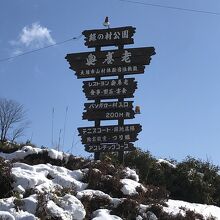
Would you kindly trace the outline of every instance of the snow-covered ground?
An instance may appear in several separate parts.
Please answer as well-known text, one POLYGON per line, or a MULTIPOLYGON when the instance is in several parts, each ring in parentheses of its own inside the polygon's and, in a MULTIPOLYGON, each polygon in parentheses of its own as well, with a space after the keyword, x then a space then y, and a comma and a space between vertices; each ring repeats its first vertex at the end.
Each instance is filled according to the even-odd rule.
MULTIPOLYGON (((88 169, 69 170, 63 167, 49 164, 38 164, 33 166, 19 162, 14 162, 12 169, 12 175, 15 181, 13 186, 14 188, 14 196, 0 200, 0 219, 9 220, 31 220, 37 219, 36 214, 39 205, 42 205, 50 216, 59 217, 64 220, 69 220, 73 219, 78 220, 83 220, 86 215, 86 210, 81 201, 82 196, 95 196, 108 199, 114 208, 121 202, 122 198, 113 198, 101 191, 88 189, 88 184, 83 181, 83 177, 88 171, 88 169), (65 189, 67 188, 76 190, 75 196, 68 192, 63 195, 57 195, 56 191, 60 189, 65 189), (39 193, 44 194, 45 196, 44 204, 40 204, 39 193)), ((201 214, 207 219, 211 215, 217 219, 220 219, 220 209, 219 207, 200 204, 194 204, 182 201, 168 200, 167 203, 168 207, 163 207, 163 210, 168 213, 178 214, 179 213, 185 214, 182 207, 189 209, 201 214)), ((126 177, 120 180, 122 186, 121 191, 125 196, 129 195, 133 195, 137 193, 136 188, 140 187, 144 190, 146 188, 139 183, 139 178, 135 171, 127 167, 124 171, 126 177)), ((10 154, 0 153, 0 156, 7 160, 18 159, 23 159, 26 155, 42 153, 43 149, 33 148, 29 146, 25 146, 20 150, 10 154)), ((104 208, 96 210, 92 213, 93 220, 117 220, 122 219, 118 216, 111 214, 110 210, 104 208)), ((48 152, 48 156, 52 159, 66 160, 67 163, 70 155, 50 149, 48 152)), ((147 206, 143 205, 139 207, 144 210, 147 206)), ((137 216, 136 220, 141 220, 142 216, 137 216)), ((160 163, 167 162, 161 160, 160 163)))

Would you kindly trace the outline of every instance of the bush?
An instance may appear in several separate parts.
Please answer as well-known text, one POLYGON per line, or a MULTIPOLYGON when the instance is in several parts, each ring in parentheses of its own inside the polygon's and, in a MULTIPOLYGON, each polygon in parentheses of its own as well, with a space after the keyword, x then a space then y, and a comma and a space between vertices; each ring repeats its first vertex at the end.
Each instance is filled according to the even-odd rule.
POLYGON ((8 142, 0 142, 0 152, 7 153, 12 153, 16 151, 21 149, 22 148, 20 144, 8 142))
POLYGON ((165 187, 170 193, 170 198, 175 199, 182 200, 190 202, 210 204, 220 206, 220 176, 218 173, 220 169, 219 167, 214 165, 208 161, 205 162, 191 157, 187 157, 184 161, 180 163, 176 163, 176 168, 170 166, 165 163, 159 163, 149 152, 145 152, 138 149, 135 151, 125 154, 125 165, 132 168, 136 169, 139 174, 140 181, 146 185, 152 185, 160 187, 165 187))
POLYGON ((220 191, 220 177, 218 173, 219 167, 215 166, 209 162, 202 162, 204 161, 193 159, 195 158, 187 157, 186 160, 178 164, 173 174, 172 182, 169 182, 168 189, 171 193, 171 197, 175 199, 179 199, 191 202, 203 203, 207 204, 211 204, 220 206, 220 197, 219 199, 220 191))
POLYGON ((110 209, 112 205, 111 206, 111 202, 108 198, 96 196, 95 195, 91 197, 89 196, 83 196, 80 200, 82 203, 86 211, 86 215, 84 220, 88 220, 92 219, 92 215, 93 211, 97 210, 98 209, 110 209))
POLYGON ((0 198, 6 198, 11 196, 12 194, 12 187, 13 179, 11 175, 11 165, 10 163, 5 161, 4 159, 0 157, 0 198))
POLYGON ((96 164, 91 165, 87 173, 84 177, 83 182, 89 183, 88 184, 88 189, 99 190, 103 191, 103 192, 108 194, 113 197, 119 197, 119 198, 123 196, 123 194, 121 191, 121 189, 123 185, 120 181, 120 180, 122 176, 122 170, 117 170, 114 166, 106 165, 105 163, 101 162, 98 167, 96 164), (96 167, 100 168, 98 169, 94 167, 96 167))

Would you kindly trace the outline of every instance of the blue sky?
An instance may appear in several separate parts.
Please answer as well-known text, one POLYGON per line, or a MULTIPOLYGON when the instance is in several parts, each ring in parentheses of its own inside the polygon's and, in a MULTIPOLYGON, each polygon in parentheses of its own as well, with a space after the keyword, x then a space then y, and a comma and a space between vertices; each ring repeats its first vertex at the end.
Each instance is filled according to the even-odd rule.
MULTIPOLYGON (((155 46, 156 53, 144 74, 134 76, 138 81, 138 89, 135 94, 134 103, 141 106, 141 114, 128 123, 140 123, 143 127, 136 145, 144 150, 148 150, 157 157, 175 158, 179 161, 190 155, 204 160, 208 159, 216 164, 220 165, 220 90, 219 59, 220 43, 219 15, 190 12, 130 3, 117 0, 105 0, 55 1, 49 0, 29 1, 21 0, 15 1, 9 0, 1 3, 0 12, 0 25, 1 29, 0 42, 0 59, 69 39, 80 35, 83 30, 103 28, 102 24, 105 16, 109 16, 111 27, 117 27, 130 25, 136 27, 136 32, 134 36, 135 44, 127 47, 155 46)), ((31 123, 22 140, 32 139, 32 143, 51 147, 52 137, 52 111, 54 107, 54 144, 58 144, 59 132, 61 128, 61 146, 65 151, 72 150, 73 154, 87 156, 77 134, 76 127, 92 126, 91 122, 81 120, 83 109, 83 105, 86 100, 82 91, 82 80, 76 79, 74 72, 69 69, 69 65, 64 58, 67 53, 92 51, 84 46, 83 38, 4 62, 0 62, 0 74, 1 78, 0 97, 15 100, 24 105, 31 123), (68 106, 65 134, 64 138, 65 112, 68 106)), ((172 0, 142 0, 142 2, 207 11, 220 12, 220 2, 216 0, 193 0, 176 1, 172 0)))

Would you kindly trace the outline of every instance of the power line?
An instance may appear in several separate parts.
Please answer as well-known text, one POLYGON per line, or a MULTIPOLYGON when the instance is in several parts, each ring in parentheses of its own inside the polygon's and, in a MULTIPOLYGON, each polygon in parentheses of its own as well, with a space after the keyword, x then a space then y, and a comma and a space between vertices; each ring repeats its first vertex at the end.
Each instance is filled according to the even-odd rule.
POLYGON ((157 7, 170 9, 177 10, 192 12, 207 14, 216 15, 220 15, 220 13, 216 12, 201 10, 191 9, 178 7, 170 6, 163 5, 159 4, 155 4, 138 1, 128 0, 117 0, 119 1, 131 3, 136 4, 148 6, 157 7))
POLYGON ((33 50, 28 51, 20 54, 4 58, 0 59, 0 62, 4 62, 18 57, 33 53, 37 52, 41 50, 42 50, 55 46, 63 44, 73 40, 77 40, 81 38, 82 36, 82 34, 76 37, 73 37, 69 39, 56 43, 43 47, 33 50))

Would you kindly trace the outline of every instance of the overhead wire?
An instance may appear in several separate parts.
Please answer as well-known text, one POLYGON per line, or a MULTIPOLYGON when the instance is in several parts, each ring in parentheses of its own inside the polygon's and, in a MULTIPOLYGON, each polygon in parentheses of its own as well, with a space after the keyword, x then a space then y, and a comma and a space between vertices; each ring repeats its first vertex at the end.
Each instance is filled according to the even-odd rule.
MULTIPOLYGON (((220 16, 220 13, 218 12, 209 11, 193 9, 179 7, 163 5, 159 4, 147 3, 147 2, 132 0, 117 0, 119 1, 129 3, 142 5, 147 6, 157 7, 169 9, 185 11, 199 13, 207 14, 216 15, 220 16)), ((77 40, 81 38, 82 36, 82 34, 76 37, 73 37, 69 39, 53 44, 47 46, 32 50, 21 53, 13 56, 7 57, 0 59, 0 62, 3 62, 11 60, 18 57, 33 53, 55 46, 63 44, 73 40, 77 40)))
POLYGON ((131 0, 118 0, 118 1, 131 3, 136 4, 148 6, 157 7, 169 9, 171 9, 185 11, 198 13, 209 14, 214 15, 218 15, 219 17, 220 13, 218 12, 209 11, 201 10, 193 9, 178 7, 173 6, 169 6, 158 4, 149 3, 141 1, 131 0))
POLYGON ((38 52, 38 51, 46 49, 52 47, 66 43, 73 40, 77 40, 81 38, 82 36, 82 34, 76 37, 73 37, 69 39, 59 42, 52 44, 36 49, 24 52, 23 53, 8 57, 0 59, 0 62, 3 62, 11 60, 18 57, 33 53, 38 52))

